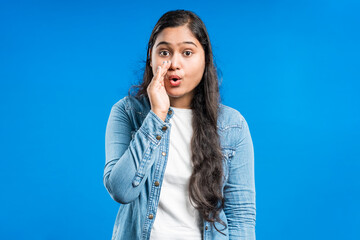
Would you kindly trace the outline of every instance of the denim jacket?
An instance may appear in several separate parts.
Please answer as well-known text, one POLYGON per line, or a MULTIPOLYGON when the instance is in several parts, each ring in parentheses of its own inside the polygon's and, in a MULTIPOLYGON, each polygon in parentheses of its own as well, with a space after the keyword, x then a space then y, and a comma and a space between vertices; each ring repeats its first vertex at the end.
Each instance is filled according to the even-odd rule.
MULTIPOLYGON (((168 156, 171 126, 170 120, 174 113, 170 107, 165 121, 159 118, 151 109, 149 99, 144 96, 138 98, 126 96, 112 106, 106 129, 105 145, 106 155, 106 163, 104 169, 103 182, 111 197, 120 204, 113 231, 112 240, 145 240, 150 239, 151 229, 155 219, 165 170, 168 156)), ((251 240, 255 239, 255 227, 256 215, 253 144, 247 123, 243 116, 236 110, 227 106, 220 104, 217 128, 220 139, 223 156, 224 182, 222 192, 225 199, 225 205, 219 216, 227 224, 227 228, 216 222, 216 227, 226 235, 220 233, 208 222, 203 219, 203 240, 219 240, 232 239, 251 240)))

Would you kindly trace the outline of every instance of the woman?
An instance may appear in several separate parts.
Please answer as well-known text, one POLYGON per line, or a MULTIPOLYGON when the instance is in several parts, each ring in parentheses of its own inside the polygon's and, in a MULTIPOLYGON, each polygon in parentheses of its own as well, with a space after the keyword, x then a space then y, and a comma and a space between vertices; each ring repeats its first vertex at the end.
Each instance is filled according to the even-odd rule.
POLYGON ((230 239, 255 239, 255 195, 253 146, 247 122, 238 111, 220 103, 218 80, 209 37, 204 24, 198 16, 190 11, 178 10, 165 13, 159 20, 152 31, 148 45, 147 58, 143 80, 135 96, 126 96, 112 107, 106 130, 106 163, 104 171, 104 185, 114 200, 121 203, 113 231, 113 239, 150 239, 154 240, 185 239, 205 239, 209 240, 230 239))

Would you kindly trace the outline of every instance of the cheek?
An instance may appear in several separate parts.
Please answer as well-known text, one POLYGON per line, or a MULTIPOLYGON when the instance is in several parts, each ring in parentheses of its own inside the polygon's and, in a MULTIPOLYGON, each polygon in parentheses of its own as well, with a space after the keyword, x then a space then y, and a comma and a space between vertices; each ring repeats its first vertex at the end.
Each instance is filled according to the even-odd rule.
POLYGON ((162 65, 162 63, 161 59, 154 57, 151 59, 151 65, 154 76, 157 69, 157 67, 162 65))
POLYGON ((204 70, 201 66, 194 67, 194 65, 191 70, 189 70, 186 74, 187 77, 186 78, 188 81, 189 87, 192 88, 196 87, 200 82, 202 78, 204 70))
POLYGON ((150 57, 150 66, 152 67, 152 71, 154 75, 156 71, 158 65, 156 55, 153 54, 155 54, 152 50, 150 57))
POLYGON ((200 82, 202 78, 204 72, 205 66, 204 59, 198 58, 200 59, 198 59, 189 65, 191 69, 191 71, 190 71, 192 76, 196 82, 200 82))

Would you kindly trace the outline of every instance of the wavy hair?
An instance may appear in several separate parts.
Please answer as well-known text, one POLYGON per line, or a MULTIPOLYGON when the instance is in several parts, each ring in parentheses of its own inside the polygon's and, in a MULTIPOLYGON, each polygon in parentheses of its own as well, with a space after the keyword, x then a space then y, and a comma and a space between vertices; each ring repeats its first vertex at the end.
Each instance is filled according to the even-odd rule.
POLYGON ((138 89, 135 97, 147 96, 147 88, 153 77, 152 69, 150 65, 152 48, 154 45, 158 35, 163 29, 170 27, 187 26, 201 44, 205 53, 205 67, 202 79, 194 91, 194 96, 191 103, 191 108, 194 112, 192 122, 193 130, 193 135, 191 141, 191 145, 193 169, 189 184, 189 197, 192 204, 200 213, 205 220, 213 224, 216 230, 223 234, 215 225, 215 221, 227 228, 226 224, 220 219, 219 215, 224 206, 224 198, 222 194, 223 175, 222 160, 222 155, 219 136, 217 132, 217 122, 220 99, 218 77, 217 70, 213 58, 212 48, 207 30, 202 20, 194 12, 183 10, 168 11, 159 19, 152 31, 147 47, 147 55, 146 64, 141 85, 131 86, 138 89))

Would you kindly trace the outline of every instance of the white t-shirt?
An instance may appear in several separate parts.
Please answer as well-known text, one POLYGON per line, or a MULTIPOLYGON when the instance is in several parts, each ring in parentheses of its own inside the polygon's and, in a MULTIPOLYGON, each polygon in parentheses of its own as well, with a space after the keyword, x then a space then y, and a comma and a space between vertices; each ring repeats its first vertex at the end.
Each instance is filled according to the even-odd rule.
POLYGON ((159 203, 154 223, 152 227, 150 240, 202 240, 202 229, 203 223, 198 211, 192 206, 189 200, 188 184, 192 173, 192 167, 190 143, 193 132, 192 125, 192 109, 173 108, 174 116, 170 119, 171 127, 168 158, 160 195, 159 203))

